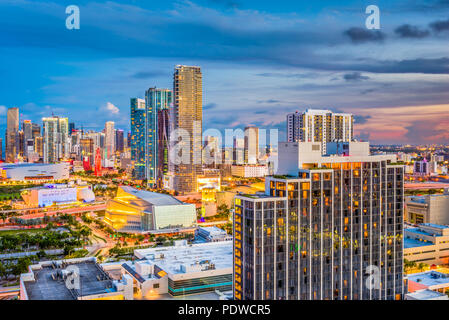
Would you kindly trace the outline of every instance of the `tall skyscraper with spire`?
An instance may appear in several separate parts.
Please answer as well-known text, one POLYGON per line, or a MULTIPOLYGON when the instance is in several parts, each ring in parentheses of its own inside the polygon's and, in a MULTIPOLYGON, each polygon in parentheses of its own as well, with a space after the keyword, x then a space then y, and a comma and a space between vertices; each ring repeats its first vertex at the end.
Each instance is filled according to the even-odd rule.
POLYGON ((188 149, 188 155, 183 154, 182 160, 174 162, 172 158, 170 162, 173 166, 173 172, 175 176, 174 185, 176 191, 184 193, 196 191, 197 176, 202 174, 202 77, 201 68, 197 66, 192 66, 176 65, 174 72, 174 110, 172 118, 173 124, 173 128, 181 135, 185 134, 189 135, 189 143, 181 142, 177 142, 177 148, 172 149, 174 155, 180 150, 185 153, 188 149))

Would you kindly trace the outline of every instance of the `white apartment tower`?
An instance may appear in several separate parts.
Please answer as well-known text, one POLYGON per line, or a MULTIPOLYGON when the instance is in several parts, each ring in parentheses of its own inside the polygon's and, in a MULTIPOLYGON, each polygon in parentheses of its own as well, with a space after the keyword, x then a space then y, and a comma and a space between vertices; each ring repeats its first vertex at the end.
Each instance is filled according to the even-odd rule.
POLYGON ((323 154, 327 152, 327 143, 332 141, 349 142, 353 140, 353 115, 346 113, 334 113, 329 110, 324 110, 308 109, 303 113, 296 112, 287 115, 287 142, 321 142, 323 154))

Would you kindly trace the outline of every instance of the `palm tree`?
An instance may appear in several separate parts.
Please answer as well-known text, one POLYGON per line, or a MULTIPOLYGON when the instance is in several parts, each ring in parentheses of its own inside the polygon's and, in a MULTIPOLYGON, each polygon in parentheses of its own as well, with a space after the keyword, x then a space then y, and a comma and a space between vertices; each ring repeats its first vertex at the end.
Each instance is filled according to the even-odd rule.
POLYGON ((417 266, 420 272, 424 271, 424 270, 427 265, 426 264, 421 262, 422 263, 417 264, 419 265, 417 266))

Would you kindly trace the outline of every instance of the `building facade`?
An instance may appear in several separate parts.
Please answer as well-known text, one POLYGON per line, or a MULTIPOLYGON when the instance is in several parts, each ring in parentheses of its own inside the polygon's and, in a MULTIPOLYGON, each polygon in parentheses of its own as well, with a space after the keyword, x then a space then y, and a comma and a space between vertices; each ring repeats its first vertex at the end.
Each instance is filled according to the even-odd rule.
POLYGON ((145 137, 145 165, 146 177, 148 185, 154 188, 162 185, 164 162, 160 164, 161 153, 167 155, 166 159, 166 163, 168 166, 168 150, 167 146, 168 140, 168 116, 170 108, 173 102, 172 91, 168 89, 150 88, 146 91, 145 100, 146 112, 145 137))
POLYGON ((145 122, 146 115, 145 108, 145 100, 136 98, 132 98, 131 101, 131 134, 129 143, 131 148, 131 159, 134 164, 134 171, 133 178, 140 180, 145 179, 145 122))
POLYGON ((327 150, 327 142, 338 141, 348 142, 353 140, 353 115, 345 113, 334 113, 329 110, 322 110, 308 109, 302 113, 297 112, 287 115, 287 142, 321 142, 323 146, 322 150, 324 154, 327 150))
POLYGON ((6 141, 6 146, 5 150, 6 158, 6 162, 14 163, 17 157, 18 151, 19 153, 18 142, 19 120, 19 108, 9 108, 7 111, 7 118, 6 141))
POLYGON ((246 164, 256 164, 258 163, 259 153, 259 130, 257 127, 251 126, 245 128, 244 145, 244 159, 246 164))
POLYGON ((449 227, 430 223, 424 223, 415 228, 404 228, 404 258, 417 264, 422 263, 428 264, 445 265, 449 264, 449 227))
POLYGON ((55 116, 56 117, 51 117, 43 118, 43 159, 45 163, 52 163, 56 162, 60 160, 69 158, 70 152, 70 147, 68 131, 68 118, 63 118, 55 116))
POLYGON ((115 127, 114 129, 115 123, 112 121, 108 121, 105 125, 105 153, 106 151, 105 159, 110 160, 114 158, 116 142, 115 133, 115 127))
POLYGON ((446 189, 444 194, 438 195, 411 196, 406 198, 405 206, 406 210, 406 220, 411 223, 417 224, 422 223, 429 223, 443 225, 449 225, 449 189, 446 189))
POLYGON ((104 221, 117 231, 124 232, 139 233, 157 230, 164 230, 193 227, 196 222, 196 214, 195 205, 182 202, 169 195, 154 192, 142 191, 126 186, 122 186, 118 188, 116 198, 108 200, 105 217, 104 221))
POLYGON ((377 156, 343 156, 333 155, 321 156, 321 148, 317 147, 313 158, 299 163, 296 175, 267 177, 265 195, 237 195, 235 201, 234 230, 234 297, 238 300, 325 300, 402 299, 404 294, 403 269, 403 166, 394 164, 394 156, 385 155, 377 156), (370 282, 368 270, 375 270, 379 278, 377 284, 370 282))
POLYGON ((191 192, 195 192, 195 187, 197 175, 201 175, 202 171, 202 75, 200 67, 179 65, 175 67, 174 76, 174 86, 173 90, 174 98, 174 107, 172 119, 173 127, 183 139, 172 149, 174 154, 181 149, 185 153, 182 157, 182 161, 170 161, 173 165, 173 170, 169 170, 175 175, 174 186, 175 190, 182 193, 191 192))

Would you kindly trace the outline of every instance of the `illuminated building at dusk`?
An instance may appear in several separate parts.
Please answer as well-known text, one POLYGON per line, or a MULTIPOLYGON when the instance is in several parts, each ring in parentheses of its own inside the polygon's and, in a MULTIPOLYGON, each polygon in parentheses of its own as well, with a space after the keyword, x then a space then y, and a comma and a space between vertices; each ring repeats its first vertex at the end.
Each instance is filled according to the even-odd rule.
POLYGON ((403 271, 403 165, 396 164, 396 155, 369 155, 368 143, 330 143, 327 148, 331 151, 322 155, 321 143, 281 142, 279 148, 279 165, 278 174, 266 178, 265 195, 237 195, 235 199, 234 232, 234 297, 238 300, 274 299, 278 300, 395 300, 402 299, 404 294, 403 271), (367 269, 370 265, 381 275, 377 286, 369 282, 367 269))
POLYGON ((126 186, 122 186, 118 188, 116 198, 107 201, 107 207, 104 221, 117 231, 138 233, 156 230, 164 230, 180 228, 191 227, 196 223, 196 214, 195 205, 182 202, 171 196, 165 194, 139 190, 126 186))
POLYGON ((168 89, 150 88, 146 91, 145 100, 145 121, 145 165, 146 177, 148 185, 152 187, 160 186, 162 185, 163 173, 167 171, 167 167, 164 171, 164 166, 168 167, 168 121, 169 111, 172 104, 172 91, 168 89))
POLYGON ((145 122, 146 124, 145 100, 136 98, 132 98, 131 101, 131 116, 130 114, 131 124, 130 141, 129 141, 131 149, 131 159, 134 164, 134 171, 133 178, 140 180, 145 179, 145 122))
POLYGON ((287 142, 321 142, 323 146, 322 150, 324 154, 327 150, 326 146, 328 142, 335 141, 339 141, 348 142, 353 140, 353 115, 345 113, 334 113, 329 110, 325 110, 307 109, 304 113, 295 112, 287 115, 287 142))
POLYGON ((197 176, 202 174, 202 77, 201 68, 196 66, 189 66, 179 65, 175 67, 174 76, 174 86, 173 90, 174 98, 173 129, 180 129, 189 135, 190 144, 187 146, 182 142, 177 143, 189 151, 187 159, 187 163, 174 164, 171 172, 175 175, 174 186, 175 190, 182 193, 195 192, 197 176))
POLYGON ((12 163, 15 162, 19 150, 18 145, 19 118, 19 108, 9 108, 7 111, 7 118, 6 141, 5 140, 6 145, 5 151, 6 157, 6 162, 12 163))

